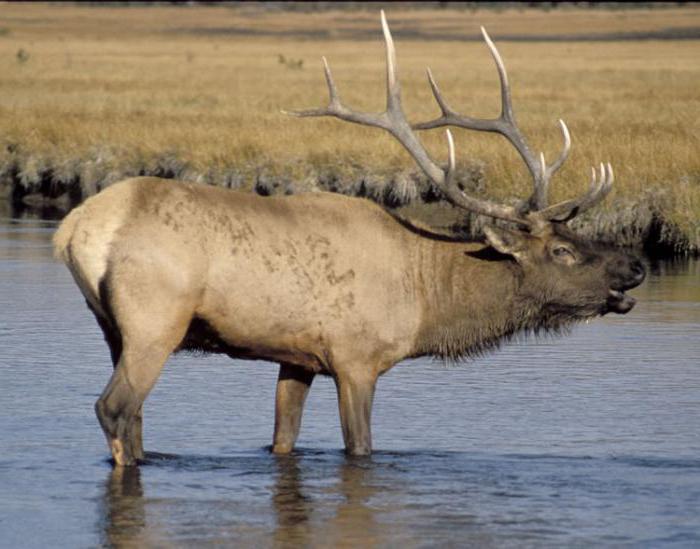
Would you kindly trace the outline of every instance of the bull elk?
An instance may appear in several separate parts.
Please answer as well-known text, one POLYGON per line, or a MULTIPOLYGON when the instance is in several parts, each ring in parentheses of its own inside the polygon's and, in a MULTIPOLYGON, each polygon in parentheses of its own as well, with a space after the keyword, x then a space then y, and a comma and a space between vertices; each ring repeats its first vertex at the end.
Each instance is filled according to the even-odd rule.
POLYGON ((614 172, 608 163, 594 170, 590 189, 580 197, 548 205, 548 183, 570 152, 570 138, 565 124, 560 121, 565 146, 552 165, 532 153, 515 121, 506 69, 492 41, 481 29, 501 77, 502 113, 497 119, 485 120, 460 115, 448 106, 430 72, 429 82, 442 113, 436 120, 411 125, 403 112, 392 37, 382 11, 387 65, 387 109, 379 115, 353 111, 341 102, 328 65, 324 60, 330 103, 324 108, 289 113, 301 117, 328 116, 389 131, 405 148, 446 199, 456 207, 502 222, 485 226, 486 244, 464 242, 417 229, 369 200, 326 193, 266 197, 214 187, 150 177, 132 178, 111 186, 70 212, 54 236, 55 255, 66 263, 104 333, 115 369, 95 408, 116 465, 132 465, 142 458, 142 405, 171 352, 199 350, 245 359, 262 359, 279 363, 272 452, 289 453, 297 439, 305 397, 316 374, 331 376, 336 385, 346 453, 359 456, 371 452, 370 416, 377 377, 405 358, 429 355, 456 358, 487 350, 516 333, 557 330, 569 324, 611 312, 626 314, 635 302, 624 292, 640 284, 646 274, 642 262, 626 253, 580 239, 566 226, 569 220, 600 202, 610 191, 614 172), (523 158, 534 180, 534 193, 517 208, 466 195, 454 182, 455 153, 452 137, 447 129, 448 161, 445 169, 430 157, 414 131, 446 126, 496 132, 506 137, 523 158))

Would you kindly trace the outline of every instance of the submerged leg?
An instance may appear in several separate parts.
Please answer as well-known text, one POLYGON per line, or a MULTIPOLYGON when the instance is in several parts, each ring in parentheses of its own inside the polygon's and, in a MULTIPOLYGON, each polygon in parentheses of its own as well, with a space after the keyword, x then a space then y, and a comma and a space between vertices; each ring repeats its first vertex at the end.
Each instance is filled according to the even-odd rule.
POLYGON ((304 404, 315 374, 301 367, 281 362, 277 386, 275 408, 275 424, 272 451, 279 454, 291 453, 299 433, 304 404))
POLYGON ((339 404, 340 417, 346 453, 354 456, 369 455, 372 449, 371 432, 371 413, 377 375, 370 371, 354 371, 352 372, 338 373, 335 378, 339 404))

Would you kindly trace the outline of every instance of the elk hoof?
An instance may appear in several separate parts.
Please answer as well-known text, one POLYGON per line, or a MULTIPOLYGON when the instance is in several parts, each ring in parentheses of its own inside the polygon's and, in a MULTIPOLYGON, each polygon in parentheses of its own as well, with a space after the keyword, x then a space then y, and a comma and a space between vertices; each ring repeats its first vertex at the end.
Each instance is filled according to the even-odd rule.
POLYGON ((293 449, 293 445, 286 443, 277 443, 272 446, 271 451, 274 454, 283 455, 290 454, 293 449))
POLYGON ((362 445, 363 446, 347 447, 345 451, 346 455, 353 457, 357 457, 368 456, 372 453, 371 447, 362 445))
POLYGON ((111 440, 110 447, 113 458, 116 466, 129 466, 135 464, 135 460, 127 453, 123 444, 121 440, 117 438, 111 440))

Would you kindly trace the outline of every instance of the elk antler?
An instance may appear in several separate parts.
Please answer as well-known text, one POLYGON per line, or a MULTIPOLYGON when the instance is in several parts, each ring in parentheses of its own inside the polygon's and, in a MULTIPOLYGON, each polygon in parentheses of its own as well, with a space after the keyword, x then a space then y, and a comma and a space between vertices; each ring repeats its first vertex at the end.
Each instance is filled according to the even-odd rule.
POLYGON ((614 179, 611 164, 600 164, 600 175, 598 179, 594 168, 592 182, 588 192, 578 198, 565 201, 548 207, 547 195, 550 179, 566 160, 570 151, 571 141, 568 129, 563 120, 559 121, 564 140, 564 146, 557 160, 548 167, 542 152, 538 159, 533 154, 517 125, 515 120, 506 68, 498 51, 485 29, 481 27, 482 34, 496 64, 500 80, 502 107, 500 117, 493 119, 481 119, 460 115, 449 107, 442 96, 430 70, 427 70, 429 82, 435 98, 442 112, 441 116, 431 121, 414 124, 413 129, 431 129, 450 125, 474 130, 496 132, 507 138, 516 149, 526 164, 533 178, 534 189, 526 205, 526 211, 522 213, 532 225, 550 221, 567 221, 603 200, 610 190, 614 179))
MULTIPOLYGON (((347 121, 364 125, 382 128, 392 134, 412 156, 420 167, 433 182, 455 206, 477 213, 527 226, 533 226, 532 221, 521 214, 513 207, 469 196, 459 189, 453 180, 455 164, 454 142, 450 130, 446 130, 448 145, 448 167, 445 171, 433 161, 413 131, 402 109, 397 69, 396 54, 392 38, 383 9, 381 19, 386 48, 387 78, 387 107, 383 113, 364 113, 351 110, 341 103, 330 69, 325 57, 323 59, 325 75, 329 91, 329 105, 324 108, 287 112, 287 114, 302 117, 332 116, 347 121)), ((450 124, 453 122, 440 122, 431 127, 450 124)), ((438 91, 435 98, 439 98, 438 91)))

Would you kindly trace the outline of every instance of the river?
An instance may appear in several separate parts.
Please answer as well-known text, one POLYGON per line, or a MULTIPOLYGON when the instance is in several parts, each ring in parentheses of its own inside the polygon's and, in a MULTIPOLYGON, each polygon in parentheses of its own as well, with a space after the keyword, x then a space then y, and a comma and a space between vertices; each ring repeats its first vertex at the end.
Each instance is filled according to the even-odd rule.
POLYGON ((222 356, 179 355, 170 359, 144 408, 146 465, 113 472, 92 406, 111 374, 109 355, 98 328, 66 268, 51 258, 50 238, 57 224, 51 221, 0 218, 0 547, 187 547, 215 545, 286 546, 454 547, 700 546, 700 261, 651 263, 647 281, 632 293, 639 301, 630 315, 606 317, 575 328, 568 337, 519 340, 486 357, 456 365, 425 359, 401 363, 379 381, 373 417, 374 454, 371 458, 350 459, 343 456, 334 385, 327 378, 314 381, 296 454, 279 458, 266 451, 272 435, 276 366, 270 363, 234 361, 222 356))

